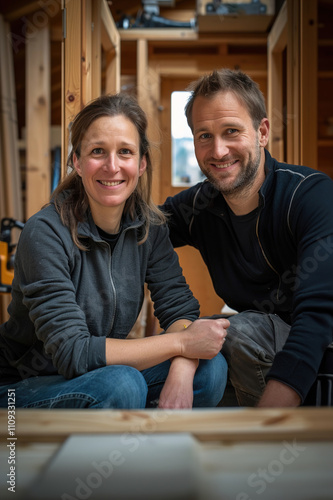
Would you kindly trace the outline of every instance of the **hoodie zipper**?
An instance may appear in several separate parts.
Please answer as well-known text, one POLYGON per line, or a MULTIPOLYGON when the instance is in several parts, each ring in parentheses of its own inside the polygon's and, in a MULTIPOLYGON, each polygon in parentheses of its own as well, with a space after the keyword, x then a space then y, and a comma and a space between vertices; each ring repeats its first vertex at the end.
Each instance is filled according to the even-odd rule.
MULTIPOLYGON (((100 240, 103 245, 104 243, 107 247, 108 253, 108 267, 111 286, 113 292, 114 300, 114 306, 112 315, 110 328, 109 333, 110 335, 112 330, 114 322, 116 312, 117 300, 117 295, 115 286, 113 281, 112 274, 112 254, 110 245, 105 241, 104 240, 100 240)), ((124 228, 120 237, 122 237, 128 230, 133 229, 133 226, 132 226, 124 228)))
POLYGON ((111 265, 112 254, 110 245, 105 241, 101 239, 101 244, 106 246, 107 247, 108 257, 108 269, 111 287, 111 289, 113 293, 114 301, 114 305, 112 314, 110 327, 109 332, 110 336, 113 326, 116 312, 117 296, 112 276, 111 265))

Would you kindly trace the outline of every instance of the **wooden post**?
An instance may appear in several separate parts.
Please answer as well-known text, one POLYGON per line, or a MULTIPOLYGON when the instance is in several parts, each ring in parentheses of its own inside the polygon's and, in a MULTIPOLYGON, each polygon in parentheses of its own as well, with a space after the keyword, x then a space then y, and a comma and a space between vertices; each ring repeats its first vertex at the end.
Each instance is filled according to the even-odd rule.
POLYGON ((82 44, 81 51, 82 71, 81 73, 82 81, 81 102, 82 100, 81 106, 84 107, 92 98, 92 26, 92 11, 91 0, 84 0, 82 3, 82 35, 81 44, 82 44))
POLYGON ((76 114, 80 111, 82 104, 82 99, 81 95, 82 91, 81 74, 82 68, 81 55, 82 23, 82 4, 81 0, 64 0, 64 24, 63 61, 62 115, 62 177, 67 174, 67 160, 70 144, 70 125, 76 114))
POLYGON ((283 106, 283 87, 285 75, 283 73, 283 52, 287 45, 287 10, 286 5, 284 3, 272 28, 268 37, 268 104, 267 108, 270 125, 270 133, 269 150, 273 157, 280 161, 285 161, 284 152, 284 131, 287 124, 285 120, 283 106))
POLYGON ((27 159, 26 180, 26 217, 29 217, 38 211, 49 200, 51 192, 50 138, 50 49, 49 26, 35 32, 35 36, 28 41, 26 48, 26 137, 26 155, 27 159))
POLYGON ((147 40, 143 39, 139 39, 137 42, 137 98, 139 103, 142 108, 146 111, 148 107, 149 92, 148 85, 148 44, 147 40))
POLYGON ((1 130, 1 145, 2 155, 0 159, 2 166, 2 176, 0 180, 2 186, 1 191, 2 197, 1 206, 4 212, 0 212, 0 217, 11 217, 19 220, 23 220, 20 168, 19 159, 19 154, 17 144, 18 135, 17 124, 17 118, 14 73, 12 54, 10 43, 10 32, 9 25, 3 21, 1 14, 0 17, 0 80, 1 114, 0 118, 1 130))
POLYGON ((102 26, 101 35, 102 45, 106 55, 106 72, 105 93, 115 93, 120 91, 120 36, 112 17, 108 6, 106 0, 101 0, 101 16, 102 26))
POLYGON ((300 155, 299 154, 299 134, 300 112, 300 98, 299 94, 300 84, 300 76, 299 45, 300 21, 299 17, 300 7, 300 0, 287 0, 288 34, 287 67, 287 114, 289 118, 287 126, 287 163, 299 164, 300 155))
POLYGON ((101 0, 94 0, 92 3, 92 41, 91 58, 92 98, 95 98, 101 95, 101 51, 102 47, 101 42, 101 0))
POLYGON ((107 54, 106 87, 107 92, 118 92, 120 88, 120 58, 119 54, 120 38, 116 28, 106 0, 83 0, 63 0, 64 18, 64 33, 62 53, 63 64, 62 83, 63 88, 62 95, 62 177, 67 174, 67 159, 70 146, 70 130, 71 122, 84 105, 101 93, 101 43, 107 54))
POLYGON ((318 120, 317 79, 317 68, 318 60, 317 49, 318 45, 317 40, 318 22, 317 17, 317 0, 303 0, 300 5, 300 109, 301 113, 300 120, 300 163, 313 168, 318 168, 318 148, 317 144, 318 130, 318 120))
MULTIPOLYGON (((4 23, 2 16, 0 14, 0 220, 4 217, 11 217, 17 220, 23 221, 23 214, 19 155, 17 143, 18 136, 17 121, 17 113, 14 76, 14 70, 11 45, 10 44, 10 28, 8 23, 4 23)), ((7 308, 11 298, 9 294, 4 294, 0 296, 0 324, 8 319, 7 308)), ((18 234, 13 234, 13 242, 17 242, 18 234)))
POLYGON ((149 67, 148 71, 149 93, 149 97, 147 113, 148 119, 148 136, 150 140, 152 148, 153 177, 152 196, 155 203, 158 204, 163 202, 161 195, 161 149, 162 133, 159 126, 160 118, 159 101, 160 103, 160 90, 161 86, 160 81, 160 75, 153 68, 149 67))

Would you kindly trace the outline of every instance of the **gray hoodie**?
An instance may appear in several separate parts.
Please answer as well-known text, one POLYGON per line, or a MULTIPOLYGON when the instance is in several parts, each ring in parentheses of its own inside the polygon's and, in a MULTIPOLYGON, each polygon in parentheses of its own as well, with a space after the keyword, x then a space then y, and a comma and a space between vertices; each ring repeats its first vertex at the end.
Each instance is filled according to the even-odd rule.
POLYGON ((9 308, 10 319, 0 327, 0 363, 1 383, 9 383, 32 376, 58 373, 69 379, 105 365, 105 337, 125 338, 133 327, 142 306, 144 294, 144 282, 148 284, 156 315, 163 330, 180 318, 195 320, 199 315, 199 306, 186 283, 178 262, 178 258, 171 245, 166 226, 152 226, 146 242, 138 246, 138 236, 143 223, 138 217, 135 221, 125 218, 120 236, 112 253, 109 244, 102 240, 90 214, 84 223, 79 223, 78 233, 88 250, 83 252, 74 244, 69 231, 62 223, 55 208, 52 204, 37 213, 28 220, 20 236, 15 259, 15 274, 12 290, 12 301, 9 308))

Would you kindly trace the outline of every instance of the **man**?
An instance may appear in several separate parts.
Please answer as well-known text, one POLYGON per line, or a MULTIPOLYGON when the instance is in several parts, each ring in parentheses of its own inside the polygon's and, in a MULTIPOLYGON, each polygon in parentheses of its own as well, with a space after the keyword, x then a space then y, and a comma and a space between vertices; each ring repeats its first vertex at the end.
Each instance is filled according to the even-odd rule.
POLYGON ((255 82, 242 72, 224 69, 203 77, 190 86, 192 93, 185 109, 187 120, 193 134, 196 158, 207 180, 166 200, 164 208, 170 215, 170 235, 174 246, 192 245, 199 250, 208 268, 216 292, 229 306, 239 312, 229 318, 231 325, 222 351, 228 362, 230 381, 236 393, 238 404, 242 406, 278 407, 295 407, 303 403, 315 379, 326 347, 332 342, 333 324, 333 181, 323 173, 306 167, 277 163, 265 149, 269 138, 269 125, 263 96, 255 82))

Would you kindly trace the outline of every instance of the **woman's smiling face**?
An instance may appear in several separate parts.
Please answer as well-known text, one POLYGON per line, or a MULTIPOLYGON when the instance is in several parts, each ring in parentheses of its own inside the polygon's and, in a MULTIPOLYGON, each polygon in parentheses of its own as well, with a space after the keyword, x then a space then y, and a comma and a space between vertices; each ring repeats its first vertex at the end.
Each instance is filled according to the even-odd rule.
POLYGON ((95 223, 101 227, 100 223, 105 217, 109 219, 112 212, 118 217, 122 214, 126 201, 134 191, 137 186, 139 178, 146 169, 146 157, 140 158, 140 143, 139 134, 134 124, 122 114, 116 116, 104 116, 95 120, 89 127, 83 137, 80 149, 80 156, 74 155, 73 160, 75 169, 80 176, 88 198, 90 207, 95 223))

